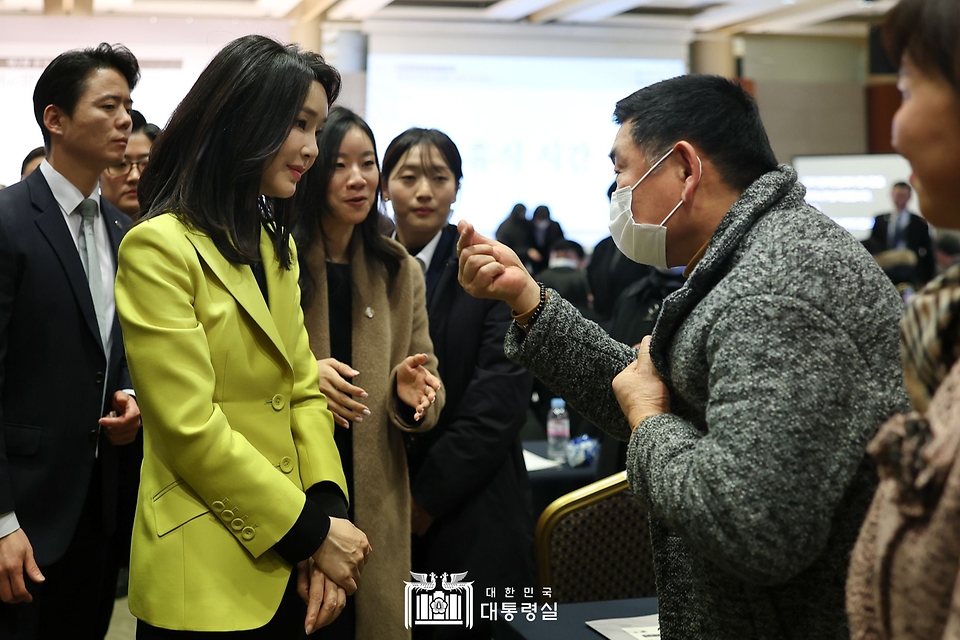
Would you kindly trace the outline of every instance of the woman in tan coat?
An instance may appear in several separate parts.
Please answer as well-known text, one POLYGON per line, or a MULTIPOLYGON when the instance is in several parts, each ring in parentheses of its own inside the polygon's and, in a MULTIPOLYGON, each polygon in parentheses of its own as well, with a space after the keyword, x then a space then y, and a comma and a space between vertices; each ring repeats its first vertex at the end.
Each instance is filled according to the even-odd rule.
MULTIPOLYGON (((884 425, 868 449, 878 462, 881 481, 852 557, 847 586, 847 605, 853 639, 960 639, 960 264, 954 264, 911 299, 901 324, 904 379, 913 411, 894 417, 884 425)), ((893 59, 900 61, 899 87, 904 100, 893 121, 893 145, 910 163, 922 215, 937 228, 960 229, 960 4, 955 0, 902 0, 889 14, 883 31, 893 59)))
POLYGON ((373 135, 365 121, 345 108, 333 108, 318 140, 319 154, 307 186, 304 212, 296 237, 300 253, 302 300, 311 347, 318 360, 321 386, 339 428, 334 431, 348 485, 350 519, 365 531, 375 551, 364 568, 363 585, 334 624, 324 630, 325 638, 376 640, 410 637, 404 626, 404 581, 410 581, 410 503, 408 474, 402 432, 428 430, 435 425, 444 401, 428 329, 424 279, 419 264, 397 243, 380 235, 380 175, 373 135))

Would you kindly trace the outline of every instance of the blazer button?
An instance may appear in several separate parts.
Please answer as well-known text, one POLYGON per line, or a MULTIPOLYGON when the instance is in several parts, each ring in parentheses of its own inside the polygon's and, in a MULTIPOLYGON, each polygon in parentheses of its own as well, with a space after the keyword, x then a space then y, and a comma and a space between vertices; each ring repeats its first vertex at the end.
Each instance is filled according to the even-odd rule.
POLYGON ((280 468, 284 473, 288 474, 292 471, 294 466, 291 458, 286 456, 281 459, 280 464, 280 468))
POLYGON ((220 516, 224 521, 228 521, 234 518, 234 513, 231 509, 226 509, 221 512, 220 516))
POLYGON ((271 400, 271 404, 274 410, 280 411, 284 406, 284 397, 280 394, 276 394, 271 400))
POLYGON ((211 506, 214 510, 218 512, 218 513, 223 511, 225 507, 224 503, 221 501, 214 501, 211 506))
POLYGON ((102 372, 97 372, 95 375, 95 382, 98 384, 103 384, 104 380, 104 373, 102 372))
POLYGON ((243 520, 239 518, 235 518, 231 523, 231 526, 233 529, 238 531, 242 529, 244 524, 243 520))
POLYGON ((97 429, 92 429, 88 434, 88 440, 92 443, 96 443, 98 440, 99 434, 99 430, 97 429))
POLYGON ((251 527, 247 526, 242 529, 241 533, 241 537, 245 540, 252 540, 255 536, 255 530, 251 527))

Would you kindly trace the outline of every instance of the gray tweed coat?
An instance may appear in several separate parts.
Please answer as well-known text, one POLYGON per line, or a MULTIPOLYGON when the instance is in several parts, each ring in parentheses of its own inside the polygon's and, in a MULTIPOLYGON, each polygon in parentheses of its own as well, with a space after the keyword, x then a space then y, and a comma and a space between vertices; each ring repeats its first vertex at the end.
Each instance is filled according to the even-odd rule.
POLYGON ((514 324, 507 335, 506 353, 536 374, 590 420, 619 439, 630 439, 627 468, 632 490, 650 509, 662 633, 665 639, 847 639, 843 588, 850 554, 876 485, 876 472, 863 450, 883 420, 906 407, 899 362, 898 323, 903 306, 890 282, 862 246, 844 230, 803 201, 804 189, 789 166, 781 166, 749 187, 722 220, 686 285, 666 299, 652 338, 651 358, 671 393, 671 412, 647 419, 632 434, 612 392, 611 381, 635 356, 635 350, 614 341, 555 294, 527 336, 514 324))

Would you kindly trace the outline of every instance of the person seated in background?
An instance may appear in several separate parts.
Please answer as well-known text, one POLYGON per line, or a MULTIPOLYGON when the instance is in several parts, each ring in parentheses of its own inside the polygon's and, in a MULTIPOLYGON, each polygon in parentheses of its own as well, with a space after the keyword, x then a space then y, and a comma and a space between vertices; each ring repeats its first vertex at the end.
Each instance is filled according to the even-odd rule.
POLYGON ((550 209, 544 205, 539 205, 535 209, 530 223, 532 243, 535 253, 529 253, 532 263, 532 269, 531 273, 536 274, 547 267, 550 247, 557 241, 564 238, 564 233, 559 223, 551 218, 550 209))
POLYGON ((937 275, 941 274, 960 259, 960 234, 949 231, 943 231, 938 234, 936 245, 937 275))
MULTIPOLYGON (((647 265, 643 265, 626 258, 616 245, 612 237, 608 236, 599 242, 594 248, 586 268, 586 273, 593 299, 593 311, 600 324, 606 327, 616 302, 622 292, 629 286, 647 275, 652 268, 647 265)), ((606 192, 609 201, 616 188, 615 181, 606 192)))
MULTIPOLYGON (((584 317, 593 320, 597 320, 592 309, 592 299, 588 281, 583 268, 585 255, 582 246, 578 243, 564 238, 553 243, 550 253, 548 267, 537 274, 536 279, 547 287, 555 290, 566 300, 573 304, 584 317)), ((530 405, 533 414, 545 430, 550 408, 551 399, 559 396, 540 380, 535 380, 530 405)), ((600 432, 585 420, 583 416, 572 407, 567 407, 572 437, 584 434, 594 437, 600 436, 600 432)))
POLYGON ((521 203, 516 203, 508 216, 496 230, 496 239, 511 248, 523 259, 529 271, 534 263, 540 261, 544 258, 533 246, 533 236, 531 222, 526 218, 527 208, 521 203))
POLYGON ((561 239, 554 242, 550 251, 548 267, 537 274, 536 279, 544 285, 557 291, 562 296, 573 304, 586 317, 592 317, 589 283, 583 269, 585 255, 582 247, 579 243, 565 239, 561 239))
POLYGON ((611 233, 626 257, 663 268, 687 265, 691 273, 684 287, 665 299, 654 333, 636 349, 615 341, 558 295, 532 280, 510 249, 478 234, 467 221, 460 222, 460 281, 470 294, 504 300, 516 315, 504 342, 507 355, 534 373, 595 424, 629 443, 627 472, 632 492, 649 510, 661 632, 664 640, 700 638, 847 640, 848 632, 843 586, 850 554, 876 485, 876 469, 864 448, 882 421, 907 405, 898 358, 897 327, 903 304, 877 264, 850 233, 804 202, 804 188, 792 166, 778 165, 753 98, 735 82, 716 76, 684 75, 651 85, 618 102, 614 116, 620 126, 611 153, 619 187, 612 197, 611 233))
MULTIPOLYGON (((509 306, 499 301, 474 299, 457 282, 456 228, 447 222, 462 179, 462 158, 454 142, 438 129, 409 129, 391 142, 383 156, 384 195, 392 201, 397 227, 397 238, 426 268, 426 300, 430 331, 447 400, 435 429, 422 434, 406 434, 411 486, 412 554, 413 571, 420 573, 468 572, 467 578, 481 595, 487 589, 534 585, 532 499, 519 436, 533 376, 503 354, 503 338, 511 322, 509 306)), ((474 613, 474 628, 414 625, 414 640, 490 639, 491 623, 474 613)))
POLYGON ((913 191, 907 182, 898 182, 892 187, 891 198, 894 205, 894 211, 877 216, 870 238, 864 243, 896 286, 907 285, 917 288, 922 287, 936 275, 936 263, 933 243, 928 223, 921 217, 906 209, 913 191))
POLYGON ((140 209, 137 190, 141 175, 148 165, 151 147, 160 131, 157 125, 147 123, 142 114, 134 110, 130 112, 133 120, 133 129, 128 139, 126 149, 122 160, 106 169, 101 176, 101 194, 124 213, 135 220, 139 219, 140 209))
MULTIPOLYGON (((954 265, 916 294, 904 313, 900 328, 903 375, 910 398, 910 411, 895 416, 883 425, 868 450, 877 463, 881 481, 851 557, 847 586, 847 606, 853 640, 938 640, 960 638, 960 460, 960 413, 960 353, 957 348, 960 329, 957 302, 960 298, 960 265, 954 265)), ((898 87, 904 99, 893 119, 892 145, 910 164, 922 216, 938 229, 960 230, 960 77, 960 4, 953 0, 903 0, 888 12, 882 31, 890 59, 899 62, 898 87)))
POLYGON ((46 157, 46 149, 42 146, 34 149, 30 152, 27 155, 24 159, 21 170, 21 181, 29 175, 35 170, 46 157))

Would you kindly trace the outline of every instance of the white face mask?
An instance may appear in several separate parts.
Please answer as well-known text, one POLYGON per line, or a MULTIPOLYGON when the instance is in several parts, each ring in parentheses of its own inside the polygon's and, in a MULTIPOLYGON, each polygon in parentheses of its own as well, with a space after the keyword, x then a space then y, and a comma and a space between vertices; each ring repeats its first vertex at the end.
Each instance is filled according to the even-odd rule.
MULTIPOLYGON (((668 268, 666 257, 666 231, 665 224, 684 202, 682 199, 670 212, 659 225, 634 222, 632 214, 632 191, 648 176, 673 152, 672 148, 652 166, 632 187, 625 187, 615 190, 611 198, 609 229, 616 246, 627 257, 636 262, 666 269, 668 268)), ((697 157, 700 167, 700 176, 702 176, 702 161, 697 157)))

